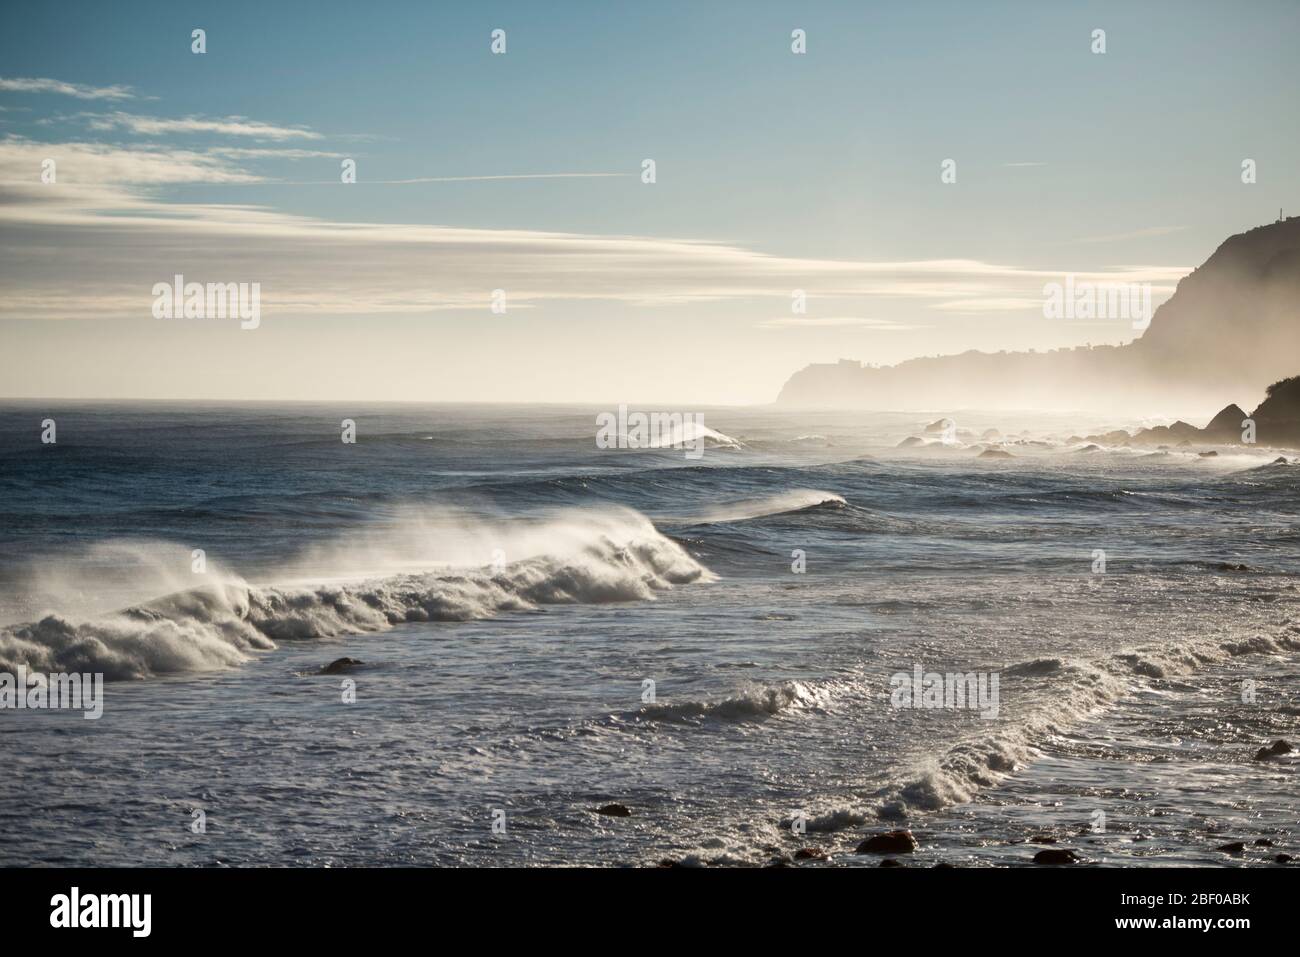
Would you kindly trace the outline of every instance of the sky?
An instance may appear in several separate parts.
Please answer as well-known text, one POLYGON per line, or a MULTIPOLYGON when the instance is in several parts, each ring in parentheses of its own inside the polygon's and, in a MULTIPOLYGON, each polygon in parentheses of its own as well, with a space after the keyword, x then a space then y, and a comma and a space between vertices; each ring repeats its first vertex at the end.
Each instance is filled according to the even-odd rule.
POLYGON ((1071 321, 1043 316, 1044 284, 1073 277, 1150 283, 1156 303, 1230 235, 1273 220, 1297 198, 1300 3, 1051 3, 677 2, 425 3, 115 3, 4 4, 0 29, 0 397, 731 404, 772 402, 788 375, 811 362, 894 363, 914 356, 1124 342, 1137 335, 1128 321, 1071 321), (261 317, 255 329, 228 318, 156 318, 156 283, 258 283, 261 317), (205 30, 206 53, 193 53, 193 30, 205 30), (1255 183, 1241 181, 1244 160, 1254 160, 1255 183), (492 52, 493 30, 504 31, 505 53, 492 52), (806 36, 806 53, 793 53, 793 30, 806 36), (346 160, 355 162, 356 182, 341 181, 346 160))

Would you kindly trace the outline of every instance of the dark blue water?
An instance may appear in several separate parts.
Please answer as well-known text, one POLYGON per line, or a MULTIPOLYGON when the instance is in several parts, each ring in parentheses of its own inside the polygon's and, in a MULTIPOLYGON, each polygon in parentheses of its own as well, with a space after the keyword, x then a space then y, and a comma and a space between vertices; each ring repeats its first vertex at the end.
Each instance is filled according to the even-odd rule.
POLYGON ((896 449, 926 417, 702 409, 719 438, 695 461, 678 450, 597 449, 594 409, 535 407, 242 405, 190 406, 6 403, 0 423, 0 669, 102 672, 110 679, 101 720, 66 712, 0 712, 0 826, 32 836, 0 863, 647 863, 662 859, 759 863, 809 842, 850 851, 863 830, 907 821, 945 860, 1016 864, 1018 828, 1073 830, 1103 803, 1112 828, 1093 836, 1101 860, 1182 864, 1202 860, 1193 832, 1266 817, 1280 835, 1298 815, 1286 775, 1249 759, 1259 742, 1297 734, 1297 712, 1280 676, 1295 675, 1295 602, 1300 560, 1296 466, 1268 464, 1285 452, 1105 449, 1086 454, 1066 438, 1119 424, 1040 416, 960 416, 957 442, 896 449), (891 701, 891 675, 923 668, 999 675, 1001 701, 995 720, 968 709, 898 709, 891 701), (1172 813, 1146 816, 1139 785, 1160 754, 1161 790, 1186 789, 1172 813), (977 434, 1001 427, 1012 459, 979 460, 977 434), (1160 852, 1135 856, 1121 839, 1141 820, 1160 852), (321 674, 322 665, 346 655, 364 663, 343 674, 321 674), (609 800, 632 808, 630 819, 595 814, 609 800), (1264 690, 1248 704, 1233 690, 1249 679, 1264 690), (40 443, 43 419, 56 420, 57 443, 40 443), (356 443, 341 442, 343 419, 355 421, 356 443))

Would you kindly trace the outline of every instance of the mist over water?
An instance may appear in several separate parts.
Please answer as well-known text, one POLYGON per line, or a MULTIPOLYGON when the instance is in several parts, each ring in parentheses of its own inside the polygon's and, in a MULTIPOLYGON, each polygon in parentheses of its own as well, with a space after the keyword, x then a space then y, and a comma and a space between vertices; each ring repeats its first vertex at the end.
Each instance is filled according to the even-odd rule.
POLYGON ((1091 416, 952 413, 962 438, 944 442, 924 431, 939 412, 861 414, 714 409, 705 418, 727 441, 692 462, 679 450, 596 449, 593 409, 453 407, 61 407, 58 445, 35 444, 27 405, 0 409, 0 668, 101 670, 109 677, 102 720, 55 712, 0 713, 0 733, 12 772, 0 786, 0 824, 26 828, 34 842, 7 845, 5 862, 110 863, 545 863, 764 862, 812 841, 850 865, 861 830, 904 822, 927 837, 928 854, 957 863, 1023 863, 1026 831, 1075 832, 1102 807, 1112 824, 1092 853, 1123 863, 1195 862, 1192 832, 1296 813, 1295 795, 1251 755, 1262 743, 1300 731, 1300 708, 1286 690, 1300 644, 1295 612, 1300 561, 1295 454, 1267 448, 1139 450, 1070 440, 1134 423, 1091 416), (918 666, 931 672, 999 675, 997 718, 974 711, 892 707, 890 677, 918 666), (1190 792, 1176 814, 1151 815, 1150 782, 1190 792), (988 428, 1013 459, 979 459, 988 428), (339 448, 338 420, 356 419, 358 444, 339 448), (202 839, 186 830, 194 807, 215 823, 202 839), (108 813, 115 821, 88 847, 82 828, 108 813), (633 809, 626 821, 593 813, 610 800, 633 809), (321 668, 344 655, 363 662, 340 677, 321 668), (491 835, 491 810, 506 810, 508 839, 491 835), (1162 751, 1156 777, 1151 756, 1171 734, 1190 743, 1162 751), (341 701, 342 678, 355 681, 356 703, 341 701), (1254 703, 1242 703, 1243 680, 1260 688, 1254 703))

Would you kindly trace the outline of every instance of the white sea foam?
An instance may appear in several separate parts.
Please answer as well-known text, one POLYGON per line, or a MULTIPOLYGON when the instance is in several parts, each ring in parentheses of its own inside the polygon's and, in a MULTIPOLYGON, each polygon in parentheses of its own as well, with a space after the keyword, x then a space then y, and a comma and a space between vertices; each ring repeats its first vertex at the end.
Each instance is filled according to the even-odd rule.
POLYGON ((643 720, 660 721, 687 721, 704 718, 726 721, 742 721, 766 718, 785 712, 828 707, 835 691, 828 685, 797 681, 788 681, 772 684, 755 683, 740 688, 734 695, 711 701, 664 702, 645 706, 636 715, 643 720))
POLYGON ((855 827, 871 818, 903 818, 916 813, 930 812, 973 800, 981 789, 995 785, 1038 755, 1039 746, 1053 736, 1095 715, 1145 684, 1147 679, 1185 675, 1241 655, 1291 653, 1300 650, 1300 631, 1294 628, 1276 636, 1259 635, 1228 641, 1209 639, 1183 645, 1155 645, 1126 650, 1098 660, 1080 661, 1045 658, 1006 667, 1003 677, 1051 683, 1038 694, 1024 693, 1020 716, 994 732, 953 745, 945 751, 900 766, 892 774, 892 782, 877 790, 872 804, 861 806, 832 805, 809 813, 808 830, 830 831, 855 827))
POLYGON ((661 517, 661 521, 671 524, 707 524, 743 521, 795 511, 822 504, 846 505, 844 497, 832 492, 810 489, 793 489, 784 492, 702 508, 693 512, 661 517))
POLYGON ((210 576, 206 583, 107 614, 77 619, 55 611, 34 622, 0 628, 0 671, 22 665, 45 671, 98 671, 113 679, 232 667, 284 640, 303 640, 383 630, 404 622, 464 621, 551 604, 643 601, 674 585, 709 579, 710 573, 636 511, 608 507, 598 511, 558 511, 516 522, 472 520, 460 513, 426 513, 422 522, 408 512, 409 523, 383 533, 372 529, 318 549, 293 566, 294 583, 253 584, 231 575, 210 576), (316 582, 303 582, 302 573, 310 569, 331 569, 316 582), (392 570, 422 563, 433 570, 396 572, 392 570), (361 568, 386 570, 382 575, 357 575, 361 568), (421 538, 437 529, 443 537, 421 538), (462 559, 477 555, 477 565, 462 559))

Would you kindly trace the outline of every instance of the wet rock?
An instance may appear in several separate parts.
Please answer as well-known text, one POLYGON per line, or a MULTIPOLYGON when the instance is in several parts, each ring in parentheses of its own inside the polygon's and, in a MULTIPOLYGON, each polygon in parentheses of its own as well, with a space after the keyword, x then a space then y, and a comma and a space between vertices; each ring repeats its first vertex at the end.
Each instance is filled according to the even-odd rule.
POLYGON ((1214 450, 1199 452, 1198 456, 1202 458, 1218 457, 1218 452, 1214 450))
POLYGON ((361 660, 348 657, 342 657, 324 666, 320 670, 320 674, 338 674, 363 664, 361 660))
POLYGON ((805 860, 824 861, 829 860, 829 855, 824 849, 816 847, 805 847, 797 850, 794 856, 794 860, 805 860))
POLYGON ((932 866, 936 869, 953 869, 956 867, 954 865, 945 861, 941 861, 932 866))
POLYGON ((910 831, 905 829, 881 833, 873 836, 861 842, 857 848, 855 853, 879 853, 883 854, 906 853, 912 853, 920 846, 910 831))
POLYGON ((1272 840, 1265 838, 1261 838, 1254 841, 1254 846, 1269 847, 1275 846, 1272 840))
POLYGON ((901 867, 904 865, 899 861, 892 858, 886 858, 880 862, 879 867, 885 868, 886 867, 901 867))
POLYGON ((792 867, 794 863, 792 858, 788 855, 782 855, 772 858, 766 866, 769 868, 783 868, 792 867))
POLYGON ((1140 444, 1154 444, 1158 442, 1179 439, 1187 441, 1201 436, 1201 430, 1184 421, 1177 421, 1169 426, 1158 426, 1151 428, 1139 430, 1133 437, 1133 441, 1140 444))
POLYGON ((1081 857, 1072 849, 1053 849, 1040 850, 1032 859, 1035 864, 1053 865, 1062 864, 1072 864, 1082 861, 1081 857))
POLYGON ((1276 855, 1274 859, 1276 863, 1285 864, 1292 862, 1294 859, 1290 854, 1281 853, 1276 855))
POLYGON ((1248 417, 1246 412, 1235 404, 1230 404, 1218 413, 1207 425, 1202 431, 1205 436, 1217 440, 1226 440, 1239 441, 1243 427, 1243 421, 1248 417))
POLYGON ((997 449, 991 448, 985 450, 979 454, 978 458, 985 459, 1005 459, 1014 458, 1013 454, 1002 449, 997 449))
POLYGON ((1280 738, 1271 745, 1267 747, 1260 748, 1254 756, 1254 760, 1261 761, 1267 761, 1284 754, 1290 753, 1295 749, 1286 741, 1280 738))
POLYGON ((618 803, 610 803, 596 809, 596 813, 607 816, 620 817, 630 817, 632 813, 629 808, 622 804, 618 803))
POLYGON ((1232 842, 1217 847, 1216 850, 1224 853, 1236 855, 1244 853, 1245 847, 1244 842, 1232 842))
POLYGON ((1126 430, 1113 430, 1107 433, 1096 435, 1090 435, 1085 438, 1086 442, 1112 446, 1129 446, 1132 437, 1126 430))
POLYGON ((1037 835, 1029 838, 1029 843, 1040 844, 1053 844, 1057 843, 1057 839, 1054 837, 1046 835, 1037 835))

